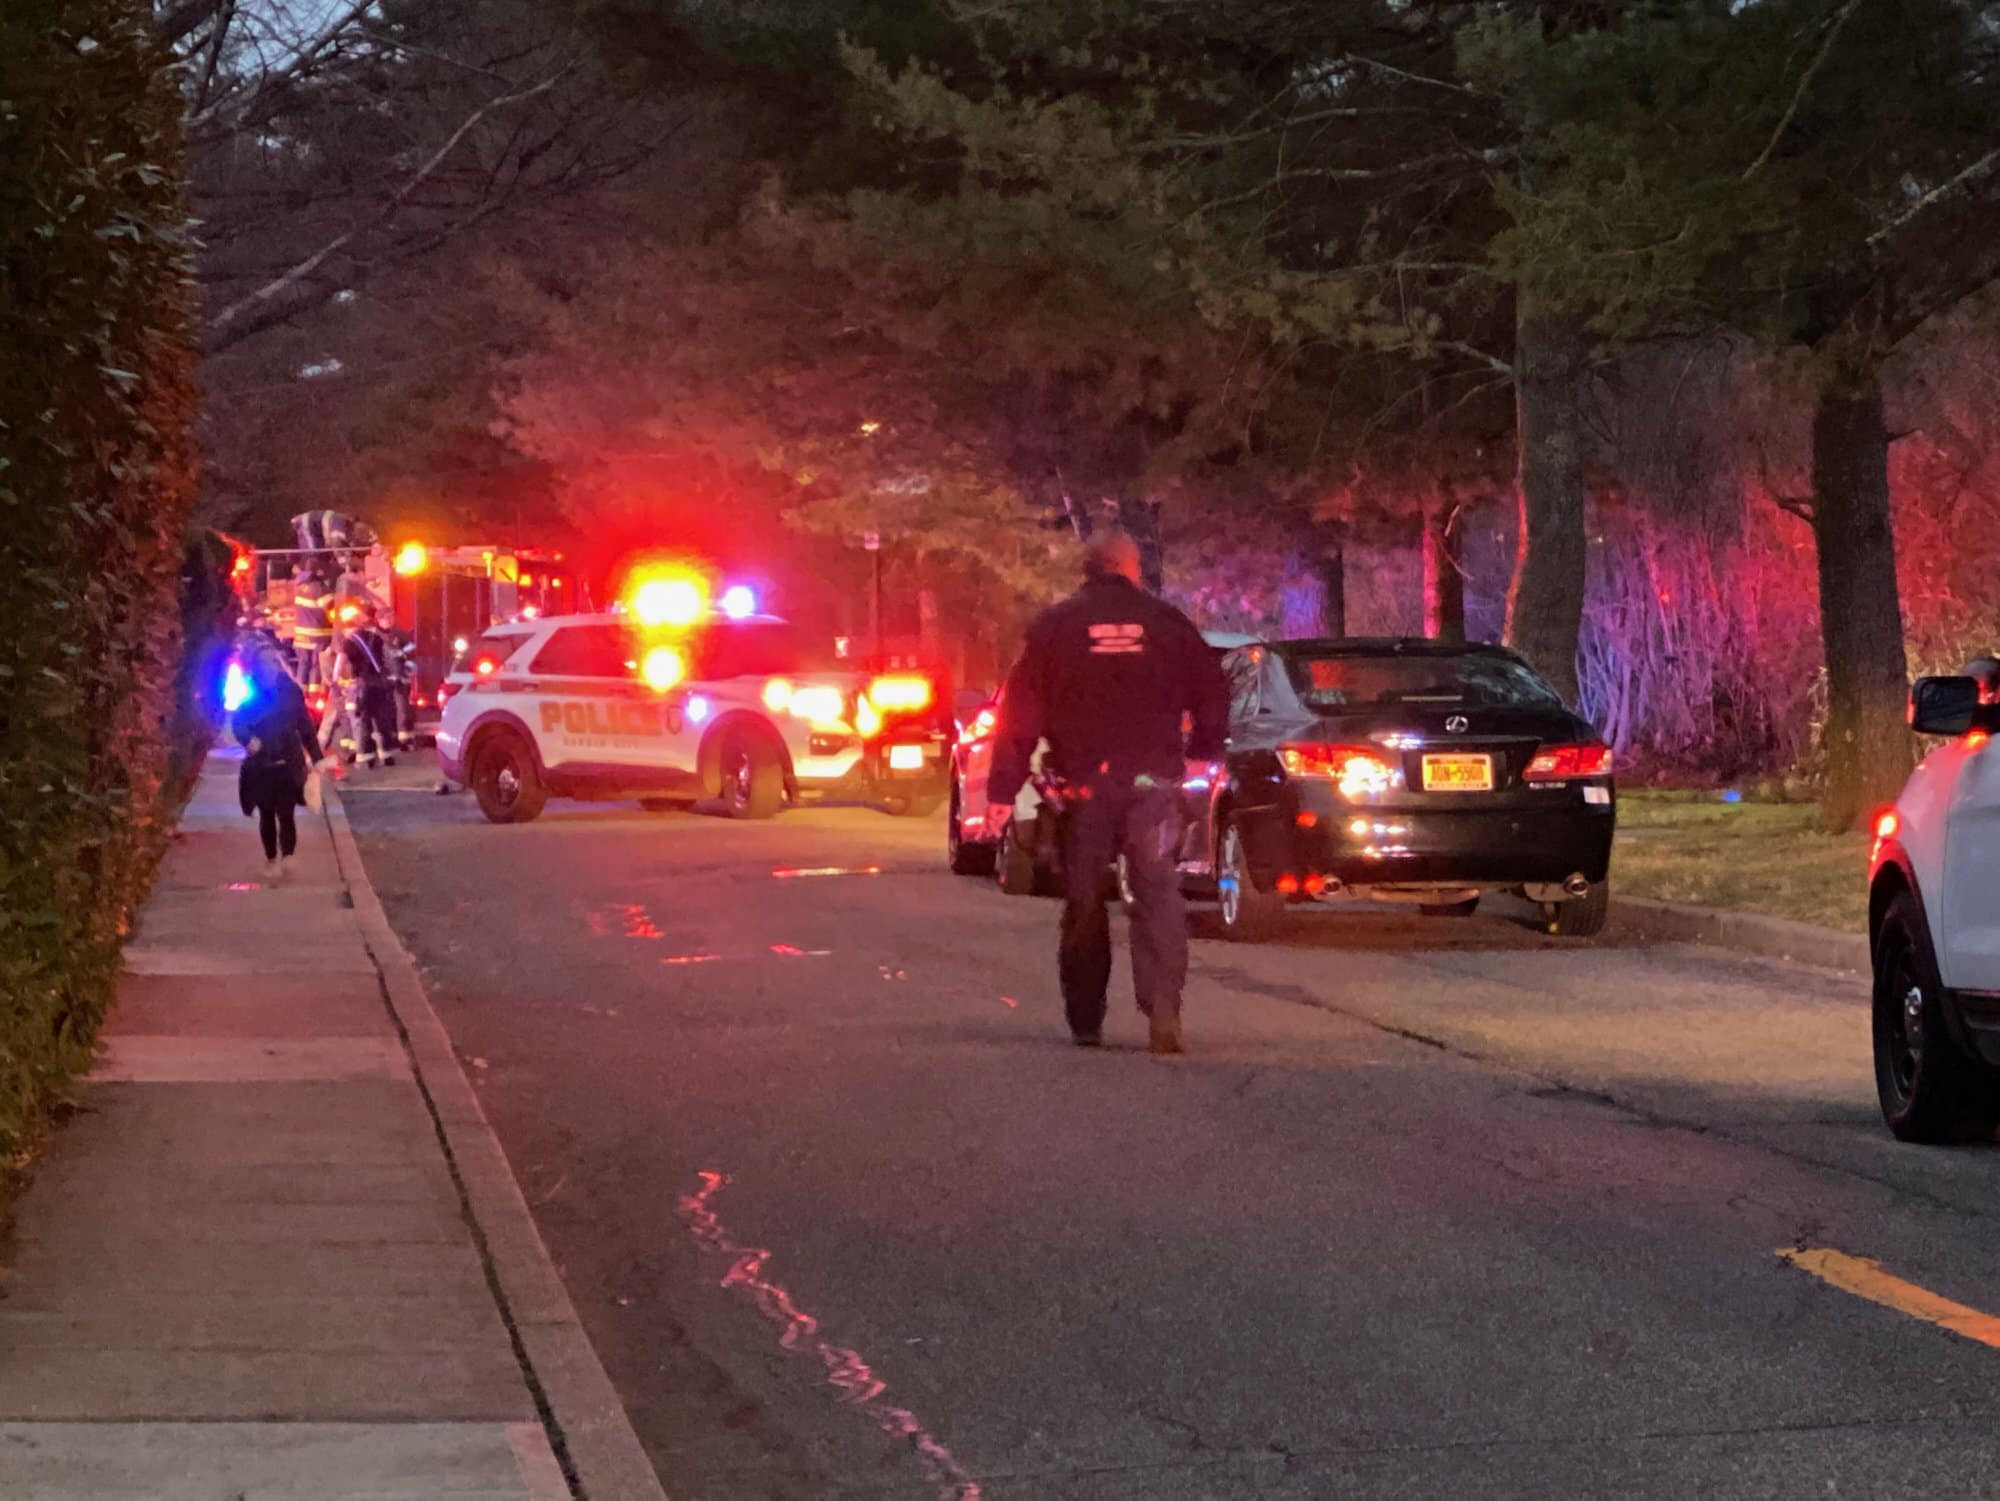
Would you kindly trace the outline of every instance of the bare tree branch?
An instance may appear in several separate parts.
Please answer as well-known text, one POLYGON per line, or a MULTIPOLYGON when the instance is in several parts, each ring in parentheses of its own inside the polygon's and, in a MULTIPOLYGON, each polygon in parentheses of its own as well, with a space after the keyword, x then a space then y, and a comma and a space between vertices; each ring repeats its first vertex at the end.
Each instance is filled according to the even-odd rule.
MULTIPOLYGON (((311 279, 335 255, 365 232, 385 227, 397 217, 421 185, 432 176, 473 129, 491 113, 544 94, 559 82, 563 74, 554 75, 524 91, 487 101, 474 110, 388 201, 370 222, 342 232, 261 287, 222 308, 209 319, 203 345, 211 351, 229 346, 252 330, 256 314, 284 305, 290 292, 311 279)), ((269 322, 255 322, 254 328, 269 327, 269 322)))
POLYGON ((1766 165, 1776 150, 1797 114, 1813 82, 1827 60, 1842 30, 1861 4, 1861 0, 1849 0, 1833 18, 1818 50, 1802 76, 1785 111, 1759 155, 1742 174, 1742 181, 1748 182, 1766 165))

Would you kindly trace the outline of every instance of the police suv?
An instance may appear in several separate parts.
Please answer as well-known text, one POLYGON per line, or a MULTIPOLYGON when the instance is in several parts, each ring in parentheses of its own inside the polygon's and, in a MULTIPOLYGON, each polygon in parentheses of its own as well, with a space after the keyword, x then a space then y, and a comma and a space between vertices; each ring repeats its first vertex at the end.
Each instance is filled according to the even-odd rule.
POLYGON ((946 795, 949 734, 932 682, 920 674, 868 675, 814 668, 794 626, 777 616, 717 611, 675 628, 651 627, 623 613, 558 616, 503 624, 468 643, 453 669, 436 741, 445 778, 471 788, 486 818, 500 824, 536 818, 550 795, 595 800, 635 799, 651 809, 714 799, 734 818, 768 818, 788 802, 836 795, 878 801, 894 814, 934 812, 946 795))
POLYGON ((1902 1140, 1933 1143, 1989 1138, 2000 1119, 2000 750, 1991 746, 2000 718, 2000 662, 1977 660, 1965 676, 1920 678, 1913 686, 1909 715, 1913 730, 1946 738, 1913 772, 1893 809, 1878 816, 1871 860, 1869 918, 1873 974, 1872 1034, 1878 1096, 1887 1126, 1902 1140))

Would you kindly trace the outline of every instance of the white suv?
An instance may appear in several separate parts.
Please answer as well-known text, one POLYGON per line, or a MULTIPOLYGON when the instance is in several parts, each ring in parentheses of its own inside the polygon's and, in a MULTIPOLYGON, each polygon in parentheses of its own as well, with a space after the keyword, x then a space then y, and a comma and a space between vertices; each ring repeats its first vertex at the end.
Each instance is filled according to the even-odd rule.
POLYGON ((2000 720, 1995 683, 1964 676, 1920 678, 1911 688, 1910 723, 1920 733, 1951 737, 1916 768, 1893 809, 1879 816, 1871 861, 1869 919, 1873 968, 1873 1042, 1878 1093, 1886 1122, 1900 1140, 1935 1143, 1989 1135, 2000 1118, 2000 889, 2000 756, 1988 748, 2000 720))
POLYGON ((909 673, 871 680, 856 672, 814 671, 792 625, 774 616, 712 614, 685 629, 645 628, 623 614, 571 615, 497 628, 470 644, 455 670, 436 739, 444 777, 471 788, 488 820, 508 824, 535 818, 550 795, 590 799, 636 799, 647 807, 682 805, 713 797, 735 818, 769 818, 788 800, 831 795, 881 800, 894 812, 931 812, 944 797, 948 735, 938 722, 930 683, 909 673))

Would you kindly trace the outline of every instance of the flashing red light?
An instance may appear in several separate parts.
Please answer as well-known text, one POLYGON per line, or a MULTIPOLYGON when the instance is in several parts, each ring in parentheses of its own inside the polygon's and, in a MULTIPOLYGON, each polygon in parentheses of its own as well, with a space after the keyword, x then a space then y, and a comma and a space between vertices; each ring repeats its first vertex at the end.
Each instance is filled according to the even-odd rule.
POLYGON ((1276 882, 1276 889, 1280 894, 1289 895, 1297 894, 1300 889, 1300 881, 1295 875, 1287 873, 1280 876, 1276 882))
POLYGON ((1394 784, 1394 768, 1382 754, 1368 747, 1307 742, 1282 744, 1279 750, 1280 761, 1287 773, 1299 777, 1334 780, 1342 797, 1353 798, 1390 791, 1394 784))
POLYGON ((1525 781, 1555 781, 1607 776, 1613 770, 1613 754, 1609 747, 1600 743, 1591 743, 1545 746, 1529 763, 1523 774, 1525 781))
POLYGON ((237 552, 234 556, 231 569, 232 577, 239 578, 246 576, 251 573, 254 567, 254 560, 252 554, 245 552, 237 552))
POLYGON ((1297 814, 1295 820, 1296 826, 1302 829, 1311 829, 1315 827, 1318 821, 1316 813, 1308 809, 1297 814))
POLYGON ((473 668, 474 672, 478 677, 485 678, 493 676, 498 670, 498 662, 490 656, 481 656, 475 662, 473 668))
POLYGON ((892 674, 876 678, 868 689, 868 697, 878 710, 885 712, 915 712, 930 707, 934 694, 933 686, 927 678, 913 674, 892 674))
POLYGON ((1886 840, 1892 838, 1897 832, 1900 826, 1899 815, 1891 808, 1882 812, 1875 821, 1874 828, 1876 840, 1886 840))
POLYGON ((1990 740, 1990 733, 1982 729, 1976 729, 1967 734, 1965 742, 1968 752, 1976 752, 1982 749, 1990 740))
MULTIPOLYGON (((436 706, 441 710, 454 692, 454 685, 448 682, 439 682, 436 698, 436 706)), ((422 706, 421 698, 418 706, 422 706)))
POLYGON ((1316 896, 1324 892, 1327 883, 1325 878, 1320 874, 1314 873, 1307 876, 1303 884, 1304 892, 1309 895, 1316 896))

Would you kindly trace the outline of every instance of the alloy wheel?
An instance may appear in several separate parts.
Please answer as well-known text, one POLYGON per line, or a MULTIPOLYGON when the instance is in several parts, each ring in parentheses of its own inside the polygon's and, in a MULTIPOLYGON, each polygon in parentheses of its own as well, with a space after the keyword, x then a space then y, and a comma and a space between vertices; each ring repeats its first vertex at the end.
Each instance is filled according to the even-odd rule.
POLYGON ((1234 927, 1240 918, 1242 901, 1242 883, 1247 877, 1244 867, 1241 839, 1237 831, 1232 825, 1225 832, 1217 884, 1221 917, 1226 926, 1234 927))

